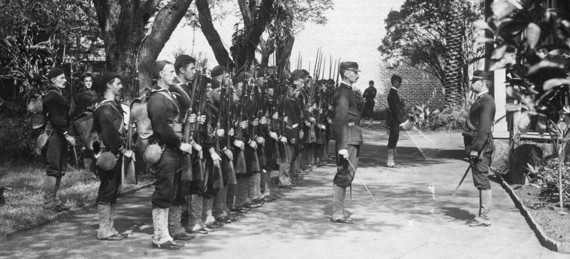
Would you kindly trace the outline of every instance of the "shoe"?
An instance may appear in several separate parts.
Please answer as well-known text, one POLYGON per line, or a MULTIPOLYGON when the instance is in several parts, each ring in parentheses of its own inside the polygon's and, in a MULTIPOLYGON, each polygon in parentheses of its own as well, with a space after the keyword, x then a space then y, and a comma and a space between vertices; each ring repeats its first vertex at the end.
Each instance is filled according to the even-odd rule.
POLYGON ((215 229, 223 227, 224 224, 218 221, 214 221, 213 223, 209 224, 206 225, 206 227, 213 229, 215 229))
POLYGON ((229 209, 231 210, 230 211, 238 213, 245 213, 249 212, 249 209, 248 209, 244 207, 233 207, 229 209))
POLYGON ((121 234, 114 234, 110 236, 105 238, 101 238, 98 240, 107 241, 118 241, 122 240, 126 237, 121 234))
POLYGON ((172 238, 175 240, 179 240, 186 241, 191 240, 197 237, 194 235, 188 234, 184 232, 183 232, 176 235, 172 235, 172 238))
POLYGON ((48 209, 56 212, 58 212, 69 211, 71 208, 62 204, 58 204, 53 207, 48 209))
POLYGON ((184 246, 176 243, 172 241, 168 241, 166 242, 161 244, 157 244, 153 243, 153 247, 156 248, 163 249, 174 250, 178 250, 184 246))
POLYGON ((490 220, 479 217, 475 217, 472 221, 467 224, 471 227, 487 227, 491 226, 491 222, 490 220))
POLYGON ((281 186, 281 185, 277 187, 285 189, 290 189, 293 187, 290 185, 285 185, 281 186))
POLYGON ((216 222, 218 222, 226 224, 232 223, 232 221, 231 216, 226 216, 224 217, 220 217, 216 218, 216 222))
POLYGON ((332 219, 330 220, 334 223, 353 224, 354 223, 352 218, 348 217, 344 217, 346 218, 341 218, 336 220, 332 220, 332 219))
POLYGON ((251 203, 247 203, 243 205, 244 208, 248 208, 249 209, 253 208, 257 208, 261 207, 262 204, 258 203, 256 203, 252 201, 251 203))
POLYGON ((190 231, 190 233, 195 234, 207 234, 209 233, 207 229, 205 228, 201 228, 199 229, 198 229, 190 231))

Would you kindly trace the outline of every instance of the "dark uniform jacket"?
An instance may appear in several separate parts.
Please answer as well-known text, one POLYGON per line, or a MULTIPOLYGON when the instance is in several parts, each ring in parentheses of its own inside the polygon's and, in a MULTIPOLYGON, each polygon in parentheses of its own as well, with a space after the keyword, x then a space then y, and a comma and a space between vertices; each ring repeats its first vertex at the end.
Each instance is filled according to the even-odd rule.
POLYGON ((285 124, 284 131, 284 135, 288 140, 289 143, 296 144, 298 143, 299 135, 299 131, 301 131, 304 123, 301 118, 301 112, 298 101, 297 99, 288 97, 283 98, 283 119, 287 116, 287 119, 284 123, 285 124))
POLYGON ((179 114, 179 108, 177 102, 168 90, 161 89, 157 86, 154 86, 147 105, 149 120, 150 118, 153 131, 154 132, 153 137, 157 142, 170 148, 176 149, 180 147, 181 141, 171 125, 176 122, 179 114))
POLYGON ((120 149, 124 146, 124 141, 122 137, 123 125, 123 111, 120 104, 113 100, 103 100, 94 112, 94 130, 98 132, 102 140, 105 147, 115 154, 118 154, 120 149))
POLYGON ((75 116, 77 116, 86 111, 89 109, 93 109, 94 108, 97 101, 97 94, 94 90, 84 88, 74 96, 75 104, 76 105, 75 116))
POLYGON ((465 147, 470 150, 480 151, 485 143, 490 142, 485 147, 485 151, 492 151, 494 147, 492 143, 492 128, 496 109, 493 97, 487 93, 485 93, 478 97, 471 107, 469 112, 468 123, 467 121, 468 126, 472 132, 472 139, 470 146, 465 147))
POLYGON ((343 83, 341 83, 339 87, 336 89, 333 102, 335 114, 333 121, 333 125, 335 133, 336 143, 338 149, 346 149, 348 145, 362 145, 362 132, 359 124, 361 120, 357 105, 357 99, 353 92, 351 87, 343 83))
POLYGON ((390 112, 389 119, 390 119, 390 123, 400 124, 404 122, 405 122, 406 118, 403 114, 404 110, 404 104, 400 98, 398 94, 398 91, 392 88, 391 88, 388 95, 387 99, 389 107, 390 112))
POLYGON ((364 98, 366 102, 371 102, 373 103, 376 96, 377 95, 377 91, 375 87, 371 86, 370 86, 364 91, 363 95, 363 99, 364 98))
POLYGON ((46 116, 48 125, 47 124, 47 129, 52 129, 59 133, 63 133, 67 131, 69 124, 69 105, 61 93, 60 89, 52 85, 48 90, 47 94, 42 98, 42 107, 43 111, 46 116))

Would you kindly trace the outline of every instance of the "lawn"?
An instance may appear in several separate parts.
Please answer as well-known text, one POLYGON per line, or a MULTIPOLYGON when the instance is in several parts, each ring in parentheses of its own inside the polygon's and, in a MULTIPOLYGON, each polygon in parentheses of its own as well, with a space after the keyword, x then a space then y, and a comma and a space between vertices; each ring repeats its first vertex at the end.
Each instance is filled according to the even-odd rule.
MULTIPOLYGON (((10 234, 44 224, 51 220, 56 216, 56 212, 43 210, 43 182, 45 177, 45 166, 38 163, 31 163, 27 164, 12 164, 0 166, 0 187, 8 187, 5 192, 6 204, 0 207, 0 241, 6 239, 10 234)), ((68 165, 68 170, 62 180, 61 186, 58 195, 60 200, 74 210, 79 209, 94 203, 96 197, 99 184, 98 178, 92 173, 86 170, 77 170, 68 165)), ((140 180, 138 185, 128 185, 123 187, 123 190, 133 189, 150 181, 149 176, 140 180)))

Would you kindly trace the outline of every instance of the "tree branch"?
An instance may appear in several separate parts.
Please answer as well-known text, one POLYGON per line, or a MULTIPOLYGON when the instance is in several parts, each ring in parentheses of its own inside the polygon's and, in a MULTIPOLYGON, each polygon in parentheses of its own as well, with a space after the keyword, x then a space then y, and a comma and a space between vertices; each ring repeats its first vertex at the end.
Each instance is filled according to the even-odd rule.
POLYGON ((213 24, 209 4, 207 0, 196 0, 196 5, 199 13, 199 17, 200 27, 202 31, 213 51, 217 61, 220 66, 226 67, 231 60, 228 52, 225 48, 218 33, 213 24))

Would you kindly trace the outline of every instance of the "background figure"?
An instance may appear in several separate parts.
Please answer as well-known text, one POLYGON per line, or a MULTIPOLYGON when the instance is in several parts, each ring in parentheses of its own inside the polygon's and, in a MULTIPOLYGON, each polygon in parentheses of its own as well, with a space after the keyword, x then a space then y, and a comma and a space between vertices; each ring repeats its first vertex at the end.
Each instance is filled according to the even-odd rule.
POLYGON ((369 87, 364 91, 363 96, 363 97, 365 101, 362 113, 362 119, 365 121, 368 117, 369 121, 370 119, 368 127, 372 127, 373 117, 374 108, 375 104, 375 99, 377 94, 377 90, 374 86, 374 81, 370 79, 369 83, 369 87))
POLYGON ((405 114, 405 106, 398 94, 398 90, 400 87, 402 82, 402 78, 397 75, 392 75, 391 80, 392 87, 389 92, 387 99, 389 107, 389 115, 387 121, 389 128, 388 155, 387 163, 387 167, 391 167, 393 168, 397 166, 394 160, 395 150, 399 137, 400 126, 406 124, 407 122, 405 114))

